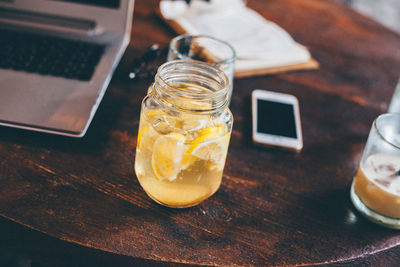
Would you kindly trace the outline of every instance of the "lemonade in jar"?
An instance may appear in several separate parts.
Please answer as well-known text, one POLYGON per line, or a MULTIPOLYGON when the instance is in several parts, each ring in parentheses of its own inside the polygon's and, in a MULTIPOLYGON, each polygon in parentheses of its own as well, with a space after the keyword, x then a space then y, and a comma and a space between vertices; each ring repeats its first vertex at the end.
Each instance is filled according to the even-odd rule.
POLYGON ((139 181, 144 190, 153 200, 168 207, 181 208, 194 206, 206 199, 216 192, 220 186, 232 129, 233 117, 227 105, 229 85, 228 78, 221 70, 205 63, 188 60, 178 60, 168 62, 161 66, 156 74, 155 81, 148 90, 148 94, 142 103, 135 161, 135 171, 139 181))

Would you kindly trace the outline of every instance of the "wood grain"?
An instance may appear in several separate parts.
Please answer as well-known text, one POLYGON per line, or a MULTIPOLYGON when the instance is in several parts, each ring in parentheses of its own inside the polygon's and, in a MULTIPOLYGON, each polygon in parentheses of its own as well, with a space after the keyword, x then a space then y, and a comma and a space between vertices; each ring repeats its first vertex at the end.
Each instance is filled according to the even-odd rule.
POLYGON ((3 217, 50 236, 82 246, 146 261, 173 263, 216 265, 302 265, 345 262, 362 262, 363 257, 391 248, 396 250, 400 242, 400 235, 396 231, 382 228, 366 221, 353 208, 349 199, 349 187, 361 156, 372 121, 379 114, 386 110, 400 71, 400 36, 332 1, 307 0, 302 1, 290 0, 272 1, 252 0, 248 5, 286 29, 301 43, 305 44, 321 65, 319 70, 250 78, 236 79, 231 107, 235 120, 223 181, 220 190, 212 197, 194 208, 179 210, 168 209, 152 202, 141 189, 133 170, 140 104, 152 79, 130 82, 125 77, 132 59, 152 43, 166 45, 173 36, 173 31, 153 14, 157 1, 136 1, 132 40, 86 136, 80 140, 23 131, 2 127, 0 133, 0 213, 3 217), (294 94, 299 98, 305 148, 298 154, 281 150, 256 147, 251 141, 250 92, 256 88, 294 94))

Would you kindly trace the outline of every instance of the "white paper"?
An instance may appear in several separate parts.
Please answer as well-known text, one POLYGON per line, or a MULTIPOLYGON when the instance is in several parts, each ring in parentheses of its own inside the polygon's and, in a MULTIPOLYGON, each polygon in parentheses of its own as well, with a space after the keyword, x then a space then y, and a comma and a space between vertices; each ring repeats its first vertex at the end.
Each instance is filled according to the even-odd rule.
POLYGON ((183 1, 174 1, 164 0, 160 2, 160 8, 162 15, 169 19, 173 19, 189 34, 196 35, 203 34, 213 36, 229 43, 235 48, 237 56, 236 63, 236 71, 243 71, 255 69, 284 66, 308 62, 311 57, 307 49, 293 40, 291 36, 284 30, 276 24, 267 20, 250 8, 247 8, 241 0, 213 0, 209 3, 201 0, 193 0, 189 6, 183 1))

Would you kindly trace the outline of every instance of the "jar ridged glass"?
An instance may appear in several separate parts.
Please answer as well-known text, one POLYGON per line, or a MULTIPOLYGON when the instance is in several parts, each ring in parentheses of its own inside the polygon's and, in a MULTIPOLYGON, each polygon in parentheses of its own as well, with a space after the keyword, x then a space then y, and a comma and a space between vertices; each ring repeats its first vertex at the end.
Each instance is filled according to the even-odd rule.
POLYGON ((155 79, 142 103, 135 161, 135 172, 142 187, 151 198, 161 204, 169 207, 182 208, 196 205, 214 194, 220 186, 232 128, 233 117, 227 105, 228 101, 229 84, 228 79, 221 70, 203 62, 188 60, 176 60, 162 64, 157 73, 155 79))

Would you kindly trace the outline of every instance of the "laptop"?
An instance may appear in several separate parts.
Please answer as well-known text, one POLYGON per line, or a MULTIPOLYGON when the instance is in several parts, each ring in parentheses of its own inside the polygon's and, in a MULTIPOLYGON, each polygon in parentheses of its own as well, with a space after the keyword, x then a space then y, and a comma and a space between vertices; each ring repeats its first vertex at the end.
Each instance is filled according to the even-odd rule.
POLYGON ((131 29, 134 0, 0 0, 0 125, 74 137, 84 136, 111 79, 113 72, 118 64, 129 42, 131 29))

